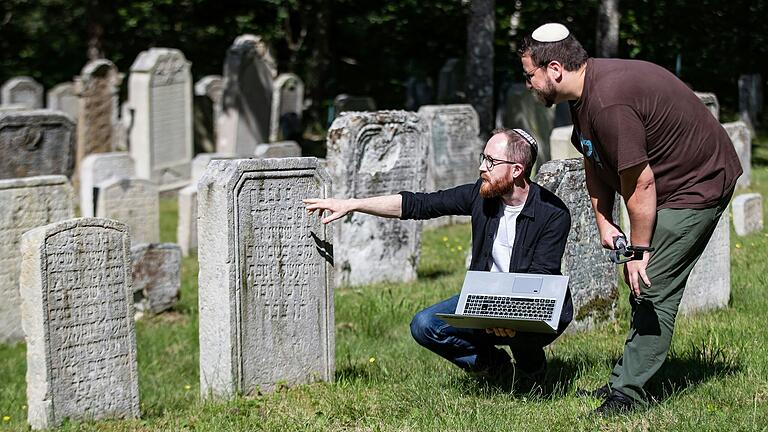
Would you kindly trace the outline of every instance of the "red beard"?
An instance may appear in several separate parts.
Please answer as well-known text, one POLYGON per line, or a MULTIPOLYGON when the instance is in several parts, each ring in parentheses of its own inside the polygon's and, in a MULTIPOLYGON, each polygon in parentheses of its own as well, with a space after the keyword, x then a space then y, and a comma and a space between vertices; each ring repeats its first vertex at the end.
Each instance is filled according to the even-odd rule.
POLYGON ((495 180, 489 180, 486 176, 481 176, 483 181, 480 188, 480 196, 487 199, 499 197, 512 191, 514 187, 514 179, 506 177, 495 180))

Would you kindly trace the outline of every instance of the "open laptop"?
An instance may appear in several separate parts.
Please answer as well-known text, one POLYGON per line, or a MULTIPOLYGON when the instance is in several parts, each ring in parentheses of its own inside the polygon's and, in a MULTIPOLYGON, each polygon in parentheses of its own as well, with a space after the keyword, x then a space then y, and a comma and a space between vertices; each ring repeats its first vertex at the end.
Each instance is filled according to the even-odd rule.
POLYGON ((556 333, 567 289, 569 277, 565 276, 477 271, 467 271, 459 300, 454 314, 439 313, 435 315, 448 324, 460 328, 508 328, 520 331, 546 333, 556 333))

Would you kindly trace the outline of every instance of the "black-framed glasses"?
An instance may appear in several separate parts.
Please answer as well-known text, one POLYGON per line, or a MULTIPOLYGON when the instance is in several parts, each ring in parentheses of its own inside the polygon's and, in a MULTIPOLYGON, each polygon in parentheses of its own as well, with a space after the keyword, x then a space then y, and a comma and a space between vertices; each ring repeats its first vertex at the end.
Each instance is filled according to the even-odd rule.
POLYGON ((481 167, 484 163, 489 173, 496 165, 505 164, 519 164, 519 162, 508 161, 508 160, 495 159, 481 152, 479 155, 479 160, 481 167))
POLYGON ((524 70, 522 71, 526 82, 531 83, 531 80, 537 70, 545 66, 546 63, 538 66, 529 72, 528 72, 524 70))

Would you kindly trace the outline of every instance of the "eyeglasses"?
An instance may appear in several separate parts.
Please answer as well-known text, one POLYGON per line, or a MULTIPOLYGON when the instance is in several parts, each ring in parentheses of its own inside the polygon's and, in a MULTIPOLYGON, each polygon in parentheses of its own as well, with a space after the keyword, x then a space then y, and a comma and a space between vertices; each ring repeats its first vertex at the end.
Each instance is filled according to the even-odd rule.
MULTIPOLYGON (((522 71, 526 82, 531 83, 531 79, 532 79, 536 71, 537 70, 545 66, 543 65, 539 65, 531 71, 530 72, 526 72, 525 70, 522 71)), ((547 61, 545 64, 548 63, 547 61)))
POLYGON ((495 159, 483 153, 479 153, 479 160, 481 167, 484 163, 489 172, 492 171, 495 166, 502 164, 520 164, 517 162, 509 161, 507 160, 495 159))

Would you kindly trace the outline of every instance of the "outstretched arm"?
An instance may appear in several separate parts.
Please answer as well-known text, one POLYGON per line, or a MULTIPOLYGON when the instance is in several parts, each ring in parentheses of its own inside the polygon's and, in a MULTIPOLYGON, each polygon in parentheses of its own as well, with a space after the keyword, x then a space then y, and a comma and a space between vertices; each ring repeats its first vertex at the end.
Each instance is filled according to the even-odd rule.
POLYGON ((331 213, 322 219, 322 223, 326 224, 340 218, 348 213, 356 211, 382 217, 397 218, 401 217, 402 211, 402 196, 398 194, 358 199, 357 198, 345 199, 328 198, 326 199, 304 199, 303 201, 309 213, 313 213, 318 210, 318 217, 322 217, 325 210, 331 213))

